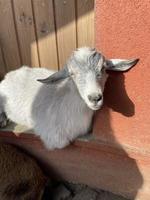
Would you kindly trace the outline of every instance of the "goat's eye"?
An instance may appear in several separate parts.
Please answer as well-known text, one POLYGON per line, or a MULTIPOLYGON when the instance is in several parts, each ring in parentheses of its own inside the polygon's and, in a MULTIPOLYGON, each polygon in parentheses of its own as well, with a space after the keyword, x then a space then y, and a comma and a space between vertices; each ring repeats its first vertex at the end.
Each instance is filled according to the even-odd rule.
POLYGON ((101 73, 97 73, 96 76, 99 80, 101 77, 101 73))
POLYGON ((105 73, 105 66, 104 68, 103 66, 101 70, 102 74, 105 73))

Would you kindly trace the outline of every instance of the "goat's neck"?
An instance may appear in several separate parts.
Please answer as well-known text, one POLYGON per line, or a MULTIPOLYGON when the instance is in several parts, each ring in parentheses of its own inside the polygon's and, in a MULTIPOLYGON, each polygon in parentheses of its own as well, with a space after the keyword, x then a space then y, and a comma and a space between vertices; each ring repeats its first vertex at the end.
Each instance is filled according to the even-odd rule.
POLYGON ((64 98, 66 98, 66 102, 68 102, 68 104, 65 104, 66 115, 71 116, 72 120, 74 124, 76 134, 83 133, 87 133, 91 128, 92 119, 94 112, 94 111, 90 109, 81 97, 79 93, 75 83, 74 82, 71 78, 69 78, 66 83, 65 86, 67 91, 68 86, 69 87, 69 91, 68 95, 67 92, 65 96, 64 98), (69 97, 69 101, 68 99, 69 97))
POLYGON ((89 112, 90 112, 91 114, 95 112, 89 108, 80 95, 76 85, 73 80, 72 78, 68 78, 68 80, 66 80, 64 87, 69 88, 70 88, 70 92, 69 96, 73 98, 71 98, 72 100, 72 102, 70 102, 74 105, 74 109, 76 106, 79 110, 80 108, 82 113, 83 109, 84 111, 89 112))

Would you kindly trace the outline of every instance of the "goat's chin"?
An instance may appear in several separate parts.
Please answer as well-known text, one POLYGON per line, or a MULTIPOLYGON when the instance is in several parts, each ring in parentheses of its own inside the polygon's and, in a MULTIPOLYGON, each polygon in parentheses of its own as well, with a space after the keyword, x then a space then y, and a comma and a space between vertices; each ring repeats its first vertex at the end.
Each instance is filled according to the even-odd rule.
POLYGON ((100 104, 94 105, 90 103, 90 105, 88 102, 87 106, 94 111, 101 109, 101 108, 103 104, 103 102, 98 103, 100 104))
POLYGON ((102 105, 100 106, 95 107, 97 106, 93 107, 90 108, 95 111, 96 111, 100 109, 101 109, 102 105))

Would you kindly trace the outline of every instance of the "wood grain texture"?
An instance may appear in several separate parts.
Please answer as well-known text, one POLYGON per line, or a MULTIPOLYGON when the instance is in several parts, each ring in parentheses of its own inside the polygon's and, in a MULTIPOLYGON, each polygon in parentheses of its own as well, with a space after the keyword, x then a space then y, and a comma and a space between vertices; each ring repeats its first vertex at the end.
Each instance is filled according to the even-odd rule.
POLYGON ((59 61, 60 68, 61 67, 65 64, 67 59, 70 55, 72 52, 72 51, 76 49, 76 25, 75 18, 76 20, 75 13, 75 1, 73 0, 64 0, 66 1, 55 0, 55 16, 56 20, 57 38, 58 45, 59 61))
POLYGON ((19 43, 21 56, 22 58, 22 63, 23 65, 36 66, 36 67, 39 66, 39 62, 38 51, 37 47, 35 31, 33 15, 32 10, 32 5, 31 0, 13 0, 13 4, 14 8, 16 25, 18 34, 19 43))
POLYGON ((77 33, 78 47, 87 46, 95 47, 94 46, 94 0, 77 0, 77 33))
POLYGON ((21 64, 20 59, 18 46, 16 33, 12 9, 11 0, 0 0, 0 43, 1 47, 3 50, 5 60, 7 69, 10 70, 18 68, 21 64))
POLYGON ((57 0, 0 0, 0 45, 3 50, 4 60, 8 71, 15 69, 21 66, 22 64, 32 66, 40 66, 45 67, 56 70, 60 67, 62 67, 72 52, 78 46, 93 46, 94 36, 93 31, 94 33, 94 0, 85 0, 81 1, 77 0, 65 0, 63 1, 57 0))
POLYGON ((0 78, 1 80, 4 76, 6 72, 6 68, 4 59, 3 54, 1 47, 0 48, 0 78))
POLYGON ((33 6, 35 18, 36 28, 37 35, 38 41, 39 54, 40 58, 40 62, 42 67, 46 67, 52 69, 58 69, 57 51, 56 40, 56 35, 55 31, 54 16, 53 4, 52 0, 33 0, 33 6))

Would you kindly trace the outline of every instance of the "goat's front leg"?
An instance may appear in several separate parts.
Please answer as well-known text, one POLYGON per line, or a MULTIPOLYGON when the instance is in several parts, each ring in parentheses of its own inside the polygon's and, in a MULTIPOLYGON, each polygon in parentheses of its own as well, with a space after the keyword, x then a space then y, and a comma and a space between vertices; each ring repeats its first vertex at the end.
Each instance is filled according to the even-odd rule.
POLYGON ((47 147, 45 148, 52 150, 57 149, 61 149, 67 146, 67 144, 68 146, 70 142, 67 137, 60 137, 56 135, 54 137, 54 135, 52 136, 47 138, 43 137, 41 137, 42 141, 43 141, 45 146, 47 147))

